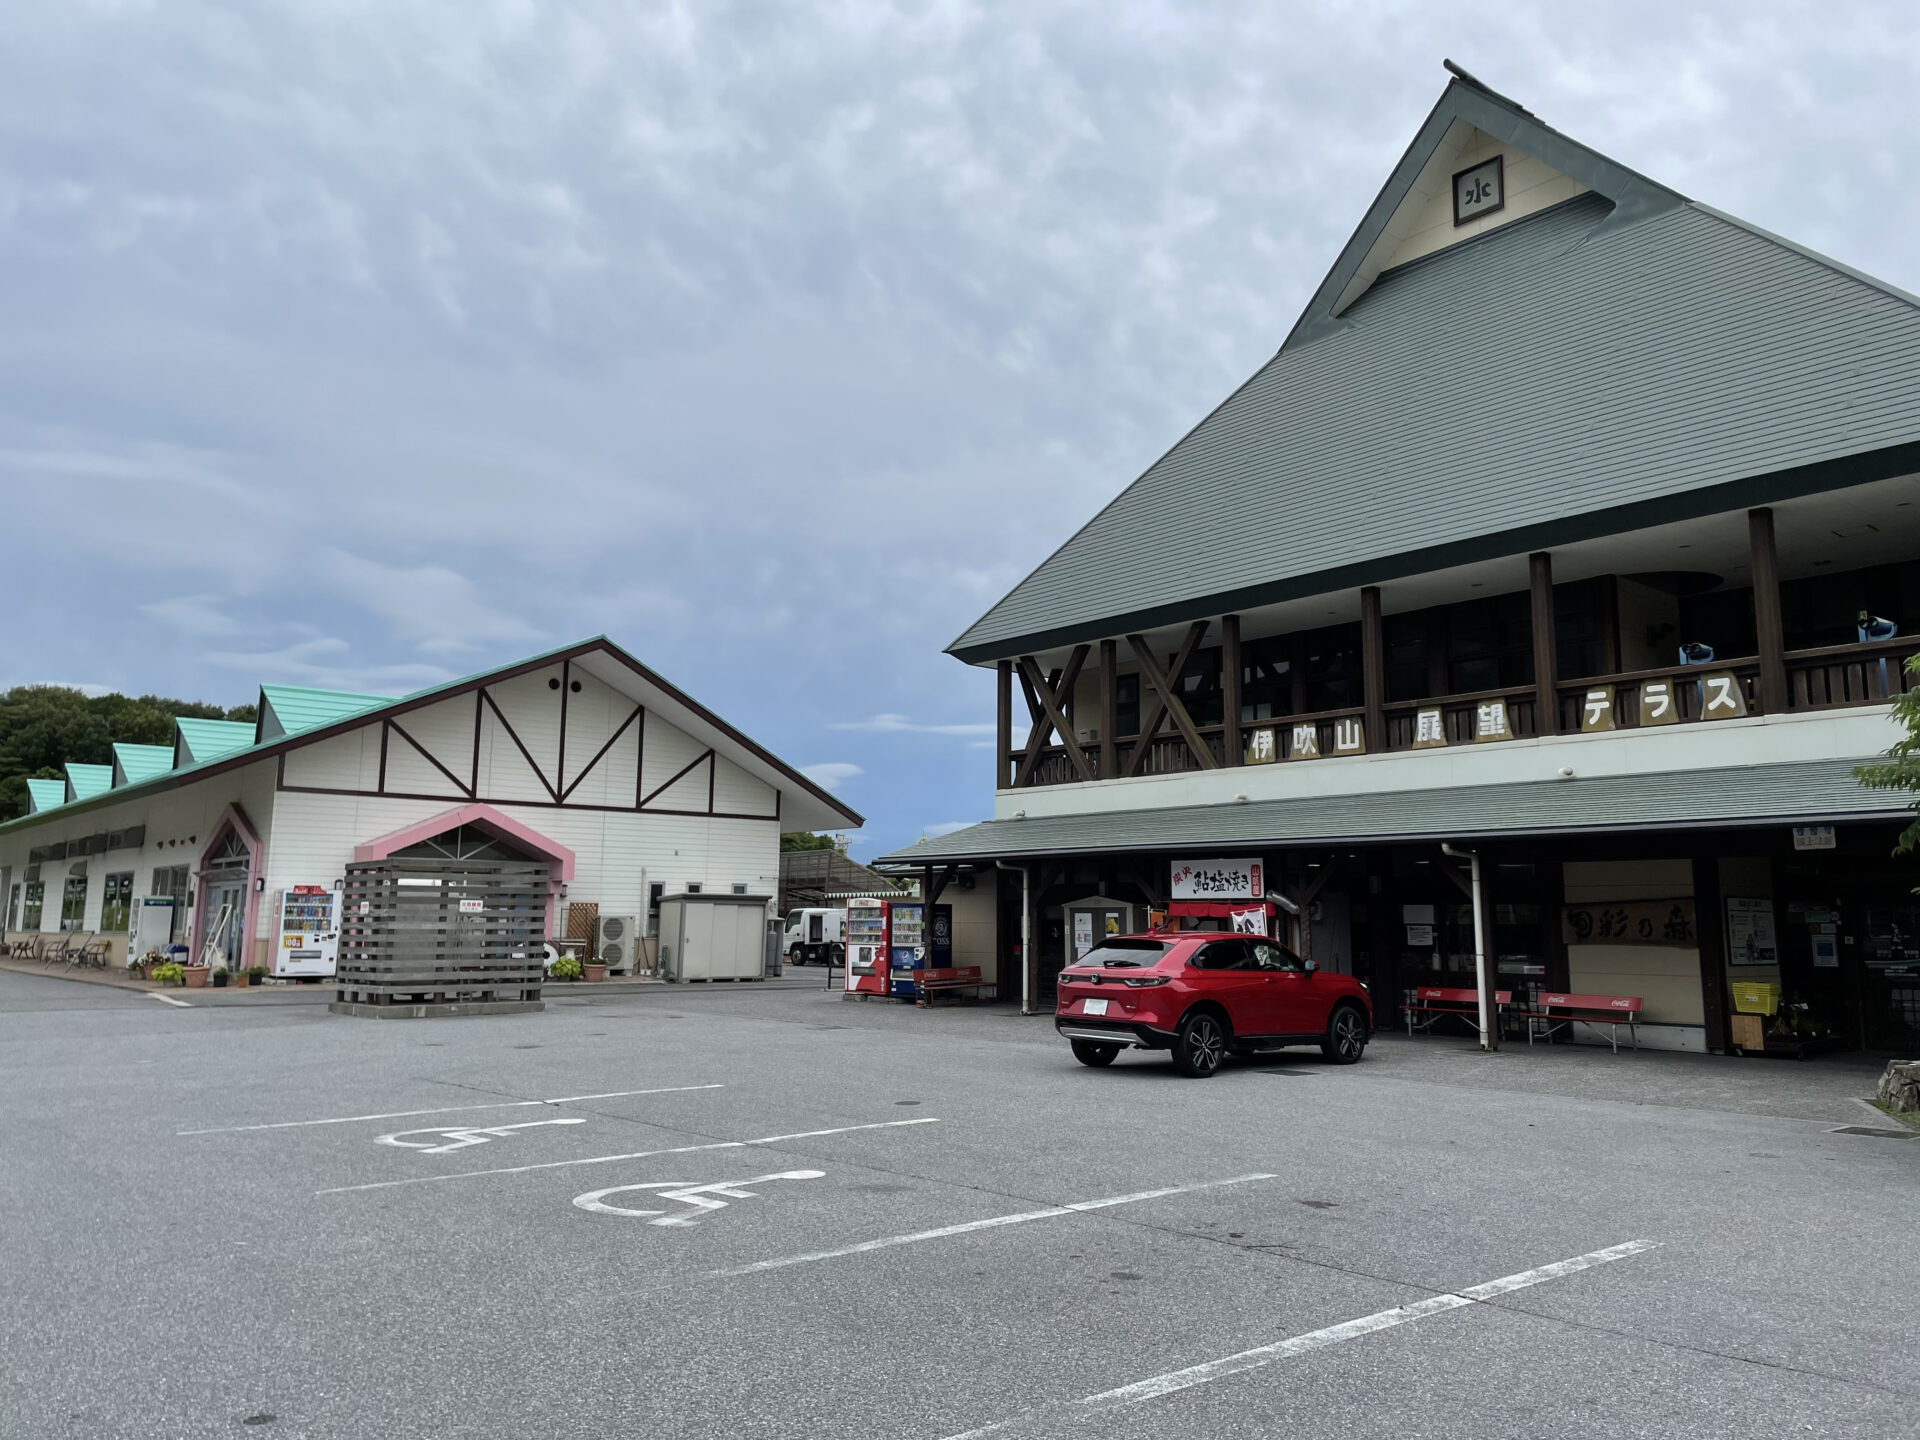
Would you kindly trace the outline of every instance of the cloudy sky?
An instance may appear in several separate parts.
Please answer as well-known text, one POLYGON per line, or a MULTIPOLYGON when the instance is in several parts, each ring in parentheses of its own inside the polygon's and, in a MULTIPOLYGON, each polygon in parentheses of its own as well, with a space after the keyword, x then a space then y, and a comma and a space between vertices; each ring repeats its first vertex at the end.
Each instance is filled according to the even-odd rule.
POLYGON ((1331 4, 564 3, 560 0, 64 0, 12 10, 0 56, 0 498, 7 619, 0 685, 45 680, 239 703, 263 680, 402 692, 604 631, 786 757, 826 778, 869 819, 857 855, 988 813, 992 680, 940 654, 944 645, 1272 352, 1443 86, 1447 54, 1573 136, 1686 192, 1909 288, 1920 289, 1920 5, 1889 3, 1331 4))

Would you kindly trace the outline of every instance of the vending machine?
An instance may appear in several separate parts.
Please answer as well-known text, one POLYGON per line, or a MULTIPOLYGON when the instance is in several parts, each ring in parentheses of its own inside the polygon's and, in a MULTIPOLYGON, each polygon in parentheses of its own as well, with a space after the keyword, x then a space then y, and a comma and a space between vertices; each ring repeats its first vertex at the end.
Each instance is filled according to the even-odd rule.
POLYGON ((333 976, 336 971, 339 935, 339 894, 327 885, 293 885, 280 893, 279 941, 274 954, 274 975, 284 977, 308 977, 333 976))
POLYGON ((917 902, 884 902, 888 915, 887 940, 890 992, 895 998, 914 999, 918 997, 920 973, 928 966, 928 950, 923 919, 925 907, 917 902))
POLYGON ((849 900, 844 930, 847 968, 845 986, 847 992, 884 995, 888 993, 887 902, 868 899, 849 900))

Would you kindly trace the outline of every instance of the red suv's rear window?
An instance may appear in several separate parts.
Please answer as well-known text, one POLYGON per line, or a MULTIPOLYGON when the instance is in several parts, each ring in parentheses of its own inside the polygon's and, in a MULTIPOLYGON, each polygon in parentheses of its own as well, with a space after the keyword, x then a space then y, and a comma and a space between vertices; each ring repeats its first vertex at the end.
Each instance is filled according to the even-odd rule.
POLYGON ((1123 967, 1150 967, 1173 949, 1176 943, 1147 939, 1115 938, 1104 941, 1072 963, 1079 965, 1110 968, 1123 967))

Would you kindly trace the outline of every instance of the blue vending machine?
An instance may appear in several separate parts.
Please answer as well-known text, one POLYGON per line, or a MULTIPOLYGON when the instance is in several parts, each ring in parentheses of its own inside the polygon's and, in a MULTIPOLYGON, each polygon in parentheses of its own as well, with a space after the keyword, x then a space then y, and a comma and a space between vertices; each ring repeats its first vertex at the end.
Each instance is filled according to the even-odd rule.
POLYGON ((889 902, 889 953, 890 992, 895 998, 914 999, 918 994, 918 973, 927 966, 927 950, 924 929, 924 904, 909 902, 889 902))

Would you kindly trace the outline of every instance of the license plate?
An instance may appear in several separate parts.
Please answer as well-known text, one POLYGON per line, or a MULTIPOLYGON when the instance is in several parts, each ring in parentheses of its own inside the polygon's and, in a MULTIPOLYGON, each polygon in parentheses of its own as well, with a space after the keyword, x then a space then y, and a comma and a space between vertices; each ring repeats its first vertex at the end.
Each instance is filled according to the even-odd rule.
POLYGON ((1105 1016, 1108 1010, 1109 1001, 1104 999, 1089 999, 1084 1002, 1083 1014, 1090 1016, 1105 1016))

